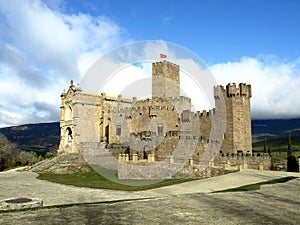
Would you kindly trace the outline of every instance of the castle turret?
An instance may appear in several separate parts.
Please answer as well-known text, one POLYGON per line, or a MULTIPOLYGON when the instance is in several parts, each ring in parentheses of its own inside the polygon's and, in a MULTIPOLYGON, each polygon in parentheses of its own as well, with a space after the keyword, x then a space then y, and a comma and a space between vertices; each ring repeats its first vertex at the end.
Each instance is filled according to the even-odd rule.
POLYGON ((226 85, 226 89, 222 86, 216 86, 214 92, 215 98, 216 110, 219 111, 222 107, 223 103, 225 103, 226 115, 226 130, 223 136, 224 138, 223 143, 221 149, 222 153, 252 153, 251 119, 250 104, 250 99, 252 95, 251 90, 251 86, 244 83, 240 83, 237 88, 235 83, 226 85))
POLYGON ((179 97, 180 95, 180 68, 178 65, 171 63, 167 61, 160 61, 162 62, 153 63, 152 66, 152 96, 155 97, 160 97, 164 98, 169 97, 179 97))

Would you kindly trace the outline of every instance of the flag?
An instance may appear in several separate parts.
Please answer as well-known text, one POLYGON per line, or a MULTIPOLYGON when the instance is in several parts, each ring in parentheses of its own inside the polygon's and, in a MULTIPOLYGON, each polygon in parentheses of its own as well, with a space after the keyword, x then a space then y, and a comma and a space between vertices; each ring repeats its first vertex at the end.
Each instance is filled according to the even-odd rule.
POLYGON ((167 58, 167 55, 163 54, 160 54, 160 58, 167 58))

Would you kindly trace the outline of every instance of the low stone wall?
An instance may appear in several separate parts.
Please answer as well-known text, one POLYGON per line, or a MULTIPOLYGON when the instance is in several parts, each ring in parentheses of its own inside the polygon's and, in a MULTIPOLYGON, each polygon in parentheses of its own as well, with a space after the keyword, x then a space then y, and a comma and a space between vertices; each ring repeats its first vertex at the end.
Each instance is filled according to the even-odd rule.
MULTIPOLYGON (((191 158, 185 163, 174 163, 173 157, 169 157, 169 160, 162 162, 145 161, 144 165, 138 164, 142 161, 133 162, 129 162, 125 160, 119 160, 118 171, 118 175, 119 179, 165 179, 173 177, 181 178, 202 177, 207 177, 216 176, 239 171, 246 169, 267 170, 271 170, 271 157, 267 154, 259 154, 261 155, 253 154, 232 154, 228 155, 218 155, 214 160, 210 162, 207 168, 194 163, 193 159, 191 158)), ((124 159, 127 157, 123 157, 124 159)))
POLYGON ((225 168, 242 166, 242 168, 246 169, 269 170, 271 169, 271 157, 267 154, 263 153, 259 154, 237 154, 219 155, 215 158, 214 163, 215 165, 224 167, 225 168))
POLYGON ((238 171, 238 169, 236 168, 225 169, 222 167, 213 166, 213 167, 210 166, 204 169, 200 169, 199 165, 193 165, 193 166, 186 164, 181 170, 175 174, 172 178, 192 178, 209 177, 218 176, 238 171))
POLYGON ((138 161, 140 162, 129 164, 131 163, 125 163, 119 162, 118 167, 118 178, 121 179, 166 179, 170 178, 179 171, 180 171, 183 166, 182 164, 171 164, 167 162, 162 162, 150 163, 146 161, 142 162, 143 161, 138 161))

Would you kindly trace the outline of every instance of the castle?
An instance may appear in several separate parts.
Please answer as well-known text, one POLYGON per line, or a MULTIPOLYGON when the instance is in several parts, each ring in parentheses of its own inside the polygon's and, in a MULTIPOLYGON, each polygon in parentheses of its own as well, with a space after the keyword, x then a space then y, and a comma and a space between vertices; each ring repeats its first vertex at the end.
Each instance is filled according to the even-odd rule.
POLYGON ((213 87, 213 91, 215 102, 215 107, 207 111, 198 112, 191 112, 191 99, 180 95, 180 66, 167 61, 161 61, 152 64, 152 99, 138 99, 134 97, 115 96, 104 93, 91 93, 82 89, 71 82, 69 89, 61 94, 61 107, 60 122, 61 134, 59 150, 66 153, 79 153, 79 145, 83 143, 96 143, 103 148, 112 149, 118 147, 115 156, 119 157, 119 161, 131 161, 148 160, 148 162, 160 162, 173 155, 175 162, 183 162, 190 159, 195 163, 201 164, 201 160, 205 159, 210 160, 219 155, 225 156, 232 155, 252 155, 251 116, 250 110, 251 86, 242 83, 237 86, 233 83, 224 87, 220 85, 213 87))

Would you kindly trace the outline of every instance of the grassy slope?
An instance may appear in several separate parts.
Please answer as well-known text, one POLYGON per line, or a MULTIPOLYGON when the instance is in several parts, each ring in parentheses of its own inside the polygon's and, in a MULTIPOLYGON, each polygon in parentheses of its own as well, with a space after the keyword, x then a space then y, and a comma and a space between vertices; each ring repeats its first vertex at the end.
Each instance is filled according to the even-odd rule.
MULTIPOLYGON (((56 174, 48 172, 44 172, 40 174, 38 178, 41 179, 62 184, 75 186, 102 189, 118 190, 127 191, 134 191, 147 190, 160 187, 181 183, 194 180, 195 179, 177 179, 155 180, 119 180, 115 177, 112 179, 116 182, 111 181, 111 179, 107 179, 94 171, 90 172, 81 173, 63 174, 56 174), (128 185, 123 184, 127 183, 128 185)), ((108 177, 111 176, 115 176, 115 171, 111 171, 111 173, 108 177)), ((105 176, 107 177, 107 174, 105 176)))

